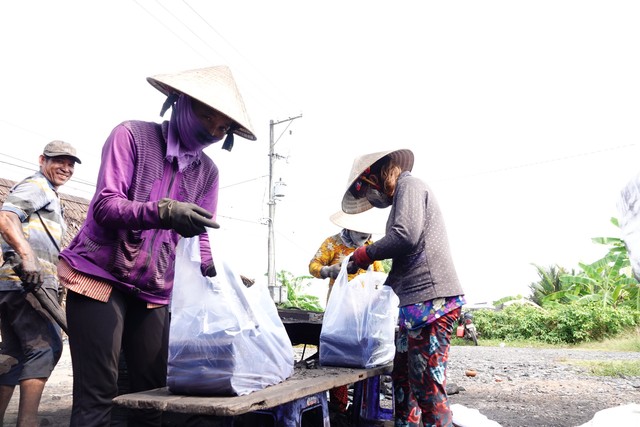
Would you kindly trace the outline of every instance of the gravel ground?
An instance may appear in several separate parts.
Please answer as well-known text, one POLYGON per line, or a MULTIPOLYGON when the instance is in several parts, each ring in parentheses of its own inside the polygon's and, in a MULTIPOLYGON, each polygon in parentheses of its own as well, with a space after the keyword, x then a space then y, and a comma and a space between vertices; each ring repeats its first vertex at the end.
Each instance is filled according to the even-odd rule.
POLYGON ((478 410, 481 414, 505 427, 572 427, 579 426, 592 419, 595 413, 604 409, 630 403, 640 403, 640 377, 596 377, 588 374, 586 369, 570 362, 581 361, 639 360, 639 352, 614 352, 474 346, 456 346, 451 348, 448 370, 448 388, 459 392, 450 395, 450 402, 478 410), (470 377, 464 373, 469 370, 476 370, 476 377, 470 377))
MULTIPOLYGON (((448 390, 452 393, 449 402, 478 410, 481 414, 505 427, 577 427, 592 419, 595 413, 604 409, 628 403, 640 403, 640 377, 623 378, 595 377, 588 374, 585 369, 571 364, 574 360, 639 360, 640 353, 628 352, 612 352, 471 346, 455 346, 451 348, 448 372, 448 390), (473 377, 465 376, 466 370, 475 370, 477 374, 473 377)), ((62 358, 45 388, 40 408, 42 426, 67 426, 69 422, 72 384, 71 363, 68 346, 65 345, 62 358)), ((19 394, 16 390, 5 417, 5 426, 15 425, 19 394)))

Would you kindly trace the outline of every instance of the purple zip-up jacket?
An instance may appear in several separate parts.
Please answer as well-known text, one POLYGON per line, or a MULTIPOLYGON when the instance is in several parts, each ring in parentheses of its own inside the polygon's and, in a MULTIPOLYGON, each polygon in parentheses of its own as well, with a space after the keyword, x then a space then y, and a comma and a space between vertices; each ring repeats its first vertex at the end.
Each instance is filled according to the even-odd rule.
MULTIPOLYGON (((116 126, 103 147, 96 192, 89 206, 86 220, 73 240, 60 255, 69 265, 78 271, 99 279, 105 279, 119 289, 132 294, 144 301, 157 304, 169 304, 173 286, 175 249, 180 237, 174 230, 162 230, 156 202, 163 198, 194 203, 212 212, 215 220, 218 197, 218 168, 210 158, 203 153, 198 159, 180 173, 176 161, 170 162, 165 158, 168 121, 160 124, 150 122, 128 121, 116 126)), ((200 246, 203 265, 212 262, 208 236, 205 232, 200 237, 200 246)))

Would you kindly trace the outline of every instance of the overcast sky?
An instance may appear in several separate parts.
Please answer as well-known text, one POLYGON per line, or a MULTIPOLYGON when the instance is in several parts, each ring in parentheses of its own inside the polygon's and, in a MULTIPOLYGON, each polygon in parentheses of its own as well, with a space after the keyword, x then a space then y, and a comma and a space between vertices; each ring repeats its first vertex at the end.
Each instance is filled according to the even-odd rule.
POLYGON ((222 171, 218 218, 222 229, 214 231, 214 245, 246 276, 266 281, 267 249, 269 123, 303 115, 274 127, 276 153, 284 157, 275 164, 274 179, 286 182, 287 195, 275 205, 276 269, 308 275, 307 264, 325 237, 340 231, 328 218, 338 210, 352 163, 357 154, 407 147, 416 153, 414 173, 432 186, 444 213, 456 265, 469 300, 475 303, 528 292, 528 284, 538 278, 533 264, 572 267, 598 259, 605 250, 591 242, 592 237, 620 235, 608 220, 617 214, 616 203, 621 187, 639 171, 640 55, 640 5, 634 1, 467 1, 445 2, 405 1, 172 1, 114 0, 98 2, 49 0, 22 2, 0 1, 0 16, 2 101, 0 105, 0 162, 3 178, 19 180, 34 168, 43 146, 52 139, 63 139, 77 146, 83 162, 63 191, 87 198, 92 197, 102 144, 113 126, 126 119, 161 120, 158 114, 164 97, 145 81, 146 76, 220 64, 230 65, 242 93, 259 141, 237 140, 232 153, 220 150, 220 143, 206 150, 222 171))

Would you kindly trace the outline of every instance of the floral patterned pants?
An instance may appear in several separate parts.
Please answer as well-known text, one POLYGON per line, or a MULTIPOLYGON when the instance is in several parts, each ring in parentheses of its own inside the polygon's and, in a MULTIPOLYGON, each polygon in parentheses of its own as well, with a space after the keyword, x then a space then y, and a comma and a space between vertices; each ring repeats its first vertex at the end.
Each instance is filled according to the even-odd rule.
POLYGON ((452 427, 452 416, 446 392, 446 369, 453 327, 460 315, 461 309, 459 308, 442 316, 433 322, 418 329, 410 330, 401 325, 396 339, 396 351, 392 375, 395 400, 395 427, 452 427))

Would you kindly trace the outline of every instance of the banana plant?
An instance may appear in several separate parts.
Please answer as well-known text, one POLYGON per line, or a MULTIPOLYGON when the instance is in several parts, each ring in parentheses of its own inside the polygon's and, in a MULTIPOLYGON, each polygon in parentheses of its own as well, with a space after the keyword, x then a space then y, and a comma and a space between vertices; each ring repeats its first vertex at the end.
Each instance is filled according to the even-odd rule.
POLYGON ((303 293, 305 287, 311 286, 311 282, 308 281, 314 277, 310 276, 295 276, 291 273, 285 270, 282 270, 276 274, 277 281, 287 288, 287 301, 278 304, 278 308, 296 308, 304 310, 321 312, 324 311, 317 296, 307 294, 303 293))
MULTIPOLYGON (((640 310, 640 285, 631 273, 629 257, 624 241, 620 238, 608 237, 599 237, 591 239, 594 243, 606 245, 610 247, 606 255, 602 258, 590 264, 579 263, 582 271, 577 274, 566 274, 560 276, 561 287, 559 291, 549 294, 543 301, 555 301, 568 303, 575 302, 579 303, 598 302, 605 306, 616 307, 620 305, 628 305, 640 310)), ((617 222, 613 217, 612 222, 617 226, 617 222)))

